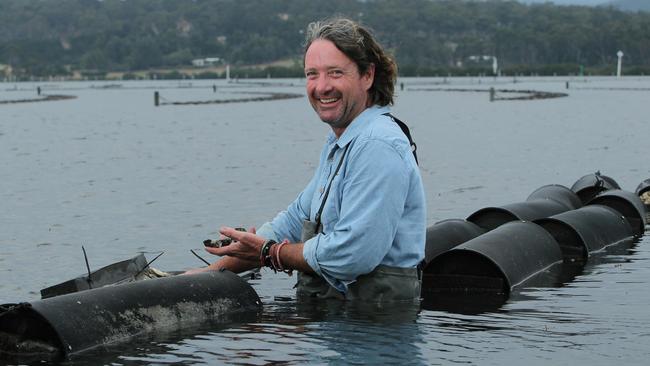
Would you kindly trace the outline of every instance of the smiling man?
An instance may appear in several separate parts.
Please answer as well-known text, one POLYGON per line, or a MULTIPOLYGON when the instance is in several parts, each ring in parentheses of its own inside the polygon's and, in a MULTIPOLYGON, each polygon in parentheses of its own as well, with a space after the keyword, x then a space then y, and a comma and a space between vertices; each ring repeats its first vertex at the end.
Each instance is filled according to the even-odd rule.
POLYGON ((318 117, 332 128, 321 154, 319 165, 308 185, 289 206, 257 231, 241 232, 228 227, 221 228, 221 234, 233 239, 233 244, 219 248, 206 248, 209 252, 223 257, 206 269, 224 268, 238 272, 247 269, 264 266, 280 271, 298 271, 297 292, 299 296, 377 301, 418 301, 420 294, 420 275, 418 267, 424 256, 426 215, 424 192, 416 160, 409 139, 389 112, 393 103, 397 66, 379 45, 368 30, 351 20, 338 18, 310 24, 307 31, 304 59, 307 96, 318 117))

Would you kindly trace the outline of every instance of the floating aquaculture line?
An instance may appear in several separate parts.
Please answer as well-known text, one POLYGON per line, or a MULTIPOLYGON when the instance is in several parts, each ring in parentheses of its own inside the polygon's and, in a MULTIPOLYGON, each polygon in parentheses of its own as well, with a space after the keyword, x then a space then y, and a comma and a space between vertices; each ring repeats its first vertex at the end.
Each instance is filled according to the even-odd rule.
POLYGON ((0 104, 6 104, 27 103, 37 102, 52 101, 57 101, 61 100, 74 99, 78 96, 68 95, 45 95, 45 96, 38 98, 23 99, 13 100, 0 100, 0 104))
POLYGON ((577 88, 573 88, 571 89, 586 90, 597 90, 616 91, 650 91, 650 88, 640 87, 579 87, 577 88))
POLYGON ((614 180, 597 172, 581 177, 570 189, 560 185, 546 185, 535 190, 525 201, 494 207, 482 208, 471 214, 466 220, 452 219, 438 222, 427 229, 425 264, 423 276, 422 294, 425 303, 439 303, 438 299, 449 295, 469 297, 479 294, 497 295, 506 300, 513 290, 534 284, 539 285, 557 278, 558 270, 563 263, 583 264, 595 253, 600 252, 611 246, 629 242, 643 235, 648 221, 647 207, 640 197, 650 191, 650 180, 644 181, 634 193, 622 190, 614 180))
POLYGON ((198 101, 171 101, 164 98, 156 91, 154 94, 154 103, 156 106, 161 105, 195 105, 214 104, 237 103, 269 101, 298 98, 302 98, 304 94, 272 92, 239 92, 238 94, 256 95, 256 96, 245 98, 236 98, 222 99, 198 101))
POLYGON ((433 91, 456 92, 469 92, 490 93, 491 97, 490 100, 498 101, 499 100, 534 100, 567 97, 568 93, 552 92, 529 90, 503 89, 478 89, 456 88, 416 88, 408 90, 421 91, 433 91), (517 96, 499 96, 498 94, 524 94, 517 96))

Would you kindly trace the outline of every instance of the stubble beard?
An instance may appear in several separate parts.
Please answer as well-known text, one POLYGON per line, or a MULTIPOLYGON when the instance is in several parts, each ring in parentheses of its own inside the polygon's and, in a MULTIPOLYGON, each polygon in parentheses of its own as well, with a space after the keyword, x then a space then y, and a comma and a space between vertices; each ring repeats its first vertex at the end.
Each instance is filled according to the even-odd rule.
MULTIPOLYGON (((325 119, 321 117, 321 121, 329 125, 330 127, 339 129, 345 128, 352 122, 352 118, 350 118, 351 112, 356 107, 356 103, 352 102, 352 103, 344 105, 343 109, 341 113, 337 118, 333 120, 329 119, 325 119)), ((318 114, 318 111, 315 107, 315 109, 318 114)), ((320 118, 320 113, 319 116, 320 118)))

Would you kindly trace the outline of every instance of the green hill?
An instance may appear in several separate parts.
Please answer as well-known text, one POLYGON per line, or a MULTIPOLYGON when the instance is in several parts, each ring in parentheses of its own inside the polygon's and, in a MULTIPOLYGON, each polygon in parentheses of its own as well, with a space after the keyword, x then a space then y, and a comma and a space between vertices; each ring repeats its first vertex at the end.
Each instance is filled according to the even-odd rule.
POLYGON ((650 12, 650 1, 646 0, 611 0, 611 5, 619 9, 629 11, 643 11, 650 12))
POLYGON ((295 66, 272 68, 271 75, 300 75, 301 46, 304 26, 311 21, 335 14, 345 15, 369 25, 398 60, 402 75, 430 75, 440 73, 489 73, 492 64, 477 56, 496 56, 501 67, 509 72, 564 73, 576 72, 581 64, 590 72, 605 72, 616 62, 616 51, 625 51, 625 65, 639 72, 650 71, 650 14, 623 12, 610 7, 557 6, 550 4, 527 5, 507 0, 470 1, 450 0, 335 0, 324 2, 304 0, 37 0, 1 0, 0 5, 0 65, 5 64, 4 72, 23 77, 32 76, 65 75, 79 69, 100 78, 109 71, 129 72, 159 68, 178 69, 191 66, 192 60, 210 58, 237 68, 283 60, 296 60, 295 66))

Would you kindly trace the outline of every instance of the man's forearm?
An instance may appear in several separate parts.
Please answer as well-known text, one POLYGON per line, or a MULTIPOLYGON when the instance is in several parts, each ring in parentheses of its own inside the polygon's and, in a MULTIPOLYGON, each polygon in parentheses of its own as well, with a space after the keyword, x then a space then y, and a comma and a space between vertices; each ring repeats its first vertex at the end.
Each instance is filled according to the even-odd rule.
POLYGON ((248 261, 233 257, 229 256, 224 256, 218 260, 207 267, 208 270, 216 270, 225 269, 231 271, 235 273, 240 273, 252 269, 260 267, 260 263, 256 261, 248 261))
POLYGON ((280 250, 280 258, 282 262, 284 268, 296 270, 302 272, 313 274, 316 272, 312 269, 309 265, 304 258, 303 253, 304 243, 296 243, 294 244, 288 244, 283 246, 280 250))

